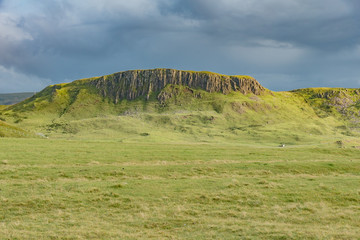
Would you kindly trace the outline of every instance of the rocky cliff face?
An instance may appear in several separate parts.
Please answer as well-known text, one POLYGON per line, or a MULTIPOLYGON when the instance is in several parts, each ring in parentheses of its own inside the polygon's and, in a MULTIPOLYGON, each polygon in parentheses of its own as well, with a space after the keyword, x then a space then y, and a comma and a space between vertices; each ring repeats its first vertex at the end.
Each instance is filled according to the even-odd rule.
POLYGON ((167 84, 181 85, 197 89, 201 89, 210 92, 220 92, 224 94, 227 94, 233 91, 237 91, 245 94, 252 93, 256 95, 259 95, 265 91, 265 88, 260 85, 256 80, 250 77, 242 76, 229 76, 205 72, 199 72, 185 71, 170 69, 154 69, 152 70, 135 70, 116 73, 111 75, 105 76, 90 80, 90 81, 86 83, 96 87, 104 97, 108 97, 113 99, 117 102, 122 99, 132 100, 138 97, 143 96, 148 98, 151 93, 161 91, 167 84))

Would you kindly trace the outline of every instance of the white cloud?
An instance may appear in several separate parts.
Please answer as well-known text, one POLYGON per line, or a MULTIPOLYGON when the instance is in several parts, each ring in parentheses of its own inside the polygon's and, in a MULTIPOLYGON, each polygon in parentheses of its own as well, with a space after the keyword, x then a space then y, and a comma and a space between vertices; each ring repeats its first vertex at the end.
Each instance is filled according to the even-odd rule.
POLYGON ((29 33, 25 31, 21 28, 19 27, 20 19, 18 16, 7 13, 1 13, 0 11, 0 43, 4 41, 8 41, 9 42, 27 40, 32 40, 33 38, 30 33, 29 33))

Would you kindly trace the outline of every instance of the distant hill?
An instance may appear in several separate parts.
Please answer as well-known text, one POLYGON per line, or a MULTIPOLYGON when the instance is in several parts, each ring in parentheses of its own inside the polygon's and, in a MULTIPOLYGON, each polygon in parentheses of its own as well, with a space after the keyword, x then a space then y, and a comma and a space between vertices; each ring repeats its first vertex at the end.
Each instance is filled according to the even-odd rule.
POLYGON ((247 76, 230 76, 208 72, 185 71, 170 69, 155 69, 151 70, 135 70, 116 73, 105 76, 78 80, 70 83, 52 85, 31 97, 19 103, 0 110, 0 116, 2 120, 25 129, 52 136, 73 136, 90 138, 97 137, 128 139, 143 139, 149 141, 216 141, 234 141, 295 144, 324 141, 346 137, 357 139, 360 135, 360 90, 340 88, 315 88, 303 89, 286 92, 274 92, 265 88, 254 78, 247 76))
POLYGON ((16 93, 0 94, 0 105, 10 105, 18 103, 34 95, 34 93, 32 92, 24 92, 22 93, 16 93))

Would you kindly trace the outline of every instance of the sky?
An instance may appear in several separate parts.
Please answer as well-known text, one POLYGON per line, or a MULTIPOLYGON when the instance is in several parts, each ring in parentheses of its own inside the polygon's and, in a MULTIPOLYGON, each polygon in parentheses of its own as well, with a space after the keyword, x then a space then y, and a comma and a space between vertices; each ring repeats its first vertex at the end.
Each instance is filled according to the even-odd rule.
POLYGON ((339 87, 360 88, 360 0, 354 0, 109 0, 0 0, 0 93, 31 91, 38 91, 50 84, 69 82, 78 79, 109 74, 116 72, 135 69, 170 68, 184 70, 210 71, 230 75, 249 75, 254 77, 264 86, 275 91, 280 91, 311 87, 339 87))

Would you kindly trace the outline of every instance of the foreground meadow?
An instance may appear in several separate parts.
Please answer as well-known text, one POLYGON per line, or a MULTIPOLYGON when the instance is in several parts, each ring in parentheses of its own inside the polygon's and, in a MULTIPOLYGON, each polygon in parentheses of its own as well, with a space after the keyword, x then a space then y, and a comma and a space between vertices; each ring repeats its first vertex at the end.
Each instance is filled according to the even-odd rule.
POLYGON ((127 143, 112 141, 29 139, 0 139, 0 239, 265 239, 360 239, 360 150, 353 148, 338 148, 330 145, 278 147, 251 145, 206 143, 202 144, 171 144, 127 143))

